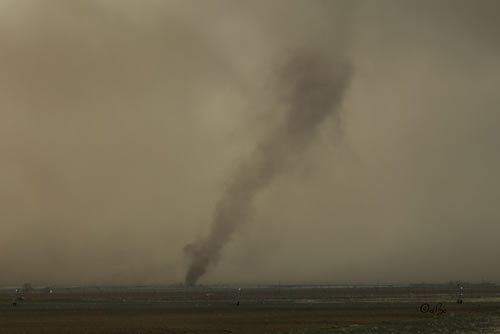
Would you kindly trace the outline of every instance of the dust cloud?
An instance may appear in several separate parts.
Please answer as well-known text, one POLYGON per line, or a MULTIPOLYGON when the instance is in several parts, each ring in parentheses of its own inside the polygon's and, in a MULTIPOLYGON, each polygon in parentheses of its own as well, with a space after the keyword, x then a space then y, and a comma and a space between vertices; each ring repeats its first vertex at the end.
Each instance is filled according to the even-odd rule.
POLYGON ((203 242, 212 232, 214 217, 221 213, 223 200, 242 202, 243 220, 235 222, 199 283, 355 283, 466 280, 500 282, 500 270, 495 261, 500 231, 500 160, 497 147, 500 140, 500 57, 498 1, 405 0, 359 1, 228 1, 123 1, 113 0, 71 1, 0 0, 0 185, 1 221, 0 246, 1 284, 150 284, 183 282, 192 262, 186 262, 185 244, 192 244, 190 258, 199 253, 204 262, 203 242), (312 93, 295 107, 290 97, 296 83, 313 77, 321 78, 323 85, 304 84, 312 93), (302 111, 317 98, 328 108, 308 108, 323 113, 307 127, 302 111), (285 72, 286 65, 305 54, 312 65, 309 70, 285 72), (234 195, 241 177, 250 183, 262 177, 242 198, 234 195), (342 99, 324 92, 329 83, 341 85, 342 99), (286 126, 297 115, 294 131, 286 126), (355 70, 344 72, 346 61, 355 70), (294 77, 283 80, 283 71, 294 77))
POLYGON ((259 191, 267 186, 283 169, 287 164, 291 152, 304 150, 313 139, 316 131, 326 117, 339 111, 343 97, 350 81, 350 64, 329 64, 316 55, 306 55, 296 54, 292 51, 290 63, 286 65, 277 83, 276 92, 290 86, 289 92, 285 96, 283 103, 287 105, 282 126, 278 127, 258 145, 257 150, 252 155, 247 163, 238 168, 235 176, 220 200, 217 204, 212 228, 209 235, 204 239, 195 244, 189 244, 184 248, 193 260, 186 276, 186 283, 193 286, 206 271, 209 265, 215 265, 224 246, 229 240, 236 227, 242 222, 248 220, 248 210, 252 200, 259 191), (332 71, 332 66, 336 72, 332 71))

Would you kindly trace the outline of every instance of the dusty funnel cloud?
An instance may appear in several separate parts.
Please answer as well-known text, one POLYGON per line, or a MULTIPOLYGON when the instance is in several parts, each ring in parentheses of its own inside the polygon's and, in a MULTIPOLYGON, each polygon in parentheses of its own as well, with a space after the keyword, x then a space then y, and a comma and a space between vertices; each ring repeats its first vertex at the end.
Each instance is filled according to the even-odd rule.
POLYGON ((319 127, 327 117, 338 114, 342 101, 351 79, 352 68, 349 62, 333 62, 322 54, 314 53, 299 53, 289 58, 279 70, 273 92, 277 94, 278 109, 283 109, 283 119, 275 129, 259 142, 256 149, 244 164, 238 167, 228 186, 217 204, 211 230, 208 236, 198 242, 185 246, 185 250, 191 261, 185 280, 186 284, 193 285, 205 274, 208 268, 218 262, 223 248, 230 238, 236 227, 247 220, 251 203, 256 194, 272 182, 274 178, 291 165, 292 159, 305 150, 314 138, 319 127))

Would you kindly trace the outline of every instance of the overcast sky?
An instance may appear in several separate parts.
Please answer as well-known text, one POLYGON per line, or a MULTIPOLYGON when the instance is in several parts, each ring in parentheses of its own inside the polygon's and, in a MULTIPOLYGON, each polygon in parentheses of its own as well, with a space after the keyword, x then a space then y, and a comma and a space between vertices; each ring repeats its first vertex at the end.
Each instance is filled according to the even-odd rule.
POLYGON ((305 51, 336 62, 352 64, 352 77, 338 113, 323 122, 302 151, 251 200, 249 218, 239 223, 222 249, 218 263, 210 267, 199 283, 367 283, 441 282, 451 280, 500 281, 500 266, 495 255, 500 254, 500 51, 500 2, 493 0, 386 0, 374 1, 282 0, 72 1, 0 0, 0 284, 138 284, 183 282, 189 263, 183 247, 210 234, 216 207, 239 166, 251 159, 256 148, 278 129, 286 102, 279 99, 278 70, 298 53, 305 51))

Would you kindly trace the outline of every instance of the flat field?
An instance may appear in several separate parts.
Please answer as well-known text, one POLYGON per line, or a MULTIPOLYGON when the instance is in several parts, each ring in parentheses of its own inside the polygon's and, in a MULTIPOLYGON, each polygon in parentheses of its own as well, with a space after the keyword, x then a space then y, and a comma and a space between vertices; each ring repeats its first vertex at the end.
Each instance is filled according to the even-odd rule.
POLYGON ((151 333, 185 334, 190 333, 206 334, 219 333, 307 333, 315 334, 346 333, 500 333, 500 286, 479 286, 467 288, 464 304, 456 304, 455 288, 451 287, 357 287, 353 288, 288 286, 284 287, 243 287, 240 296, 240 306, 236 305, 236 287, 198 287, 194 288, 174 287, 156 288, 152 287, 88 288, 54 289, 53 294, 46 291, 34 291, 17 294, 12 290, 0 290, 0 333, 71 333, 75 334, 92 333, 106 334, 151 333), (11 305, 12 297, 21 296, 25 297, 15 306, 11 305), (421 307, 426 302, 429 306, 428 311, 423 314, 421 307), (438 303, 442 303, 438 312, 432 313, 438 303))

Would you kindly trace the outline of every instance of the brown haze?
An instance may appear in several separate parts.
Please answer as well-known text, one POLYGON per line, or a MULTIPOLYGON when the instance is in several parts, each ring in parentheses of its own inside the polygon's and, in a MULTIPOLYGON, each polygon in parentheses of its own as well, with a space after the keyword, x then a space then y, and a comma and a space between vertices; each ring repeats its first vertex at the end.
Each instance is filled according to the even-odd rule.
POLYGON ((239 169, 285 120, 288 104, 281 96, 291 83, 278 84, 280 69, 304 51, 333 66, 325 66, 335 72, 337 61, 348 61, 354 70, 339 113, 318 123, 300 154, 284 157, 287 166, 253 196, 244 222, 238 221, 220 251, 217 266, 210 267, 199 283, 344 283, 482 280, 500 281, 496 254, 500 254, 500 155, 497 148, 500 141, 500 23, 497 19, 500 3, 494 0, 390 1, 276 1, 122 1, 116 0, 72 1, 0 0, 0 141, 1 167, 0 284, 121 284, 182 282, 190 266, 182 247, 210 235, 217 204, 239 169))

